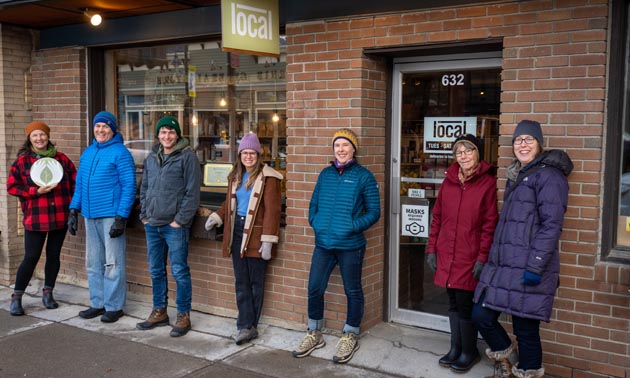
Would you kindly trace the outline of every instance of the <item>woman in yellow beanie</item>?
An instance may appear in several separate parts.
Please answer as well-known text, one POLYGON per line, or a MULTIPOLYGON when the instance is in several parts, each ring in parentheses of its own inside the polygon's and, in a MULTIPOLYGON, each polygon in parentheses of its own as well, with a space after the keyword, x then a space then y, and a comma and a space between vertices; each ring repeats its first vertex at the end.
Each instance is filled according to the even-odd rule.
POLYGON ((333 151, 335 159, 332 163, 321 171, 310 202, 309 211, 309 222, 315 233, 315 246, 312 258, 308 286, 308 331, 299 345, 293 352, 293 356, 299 358, 309 356, 313 350, 326 346, 322 333, 324 313, 324 296, 329 279, 334 267, 338 264, 342 278, 347 299, 347 318, 332 362, 341 364, 348 362, 359 348, 358 338, 364 310, 364 299, 361 281, 363 261, 366 248, 365 231, 380 219, 380 197, 379 188, 374 176, 369 170, 359 164, 356 159, 359 145, 356 135, 349 129, 344 128, 336 131, 332 139, 333 151))
POLYGON ((22 297, 40 258, 45 243, 46 245, 45 277, 42 300, 45 307, 53 310, 59 306, 54 299, 52 293, 60 267, 60 254, 67 230, 66 223, 68 219, 69 206, 75 186, 76 169, 72 161, 64 154, 58 151, 49 139, 50 129, 44 122, 34 121, 25 127, 26 140, 17 153, 17 158, 11 167, 7 182, 8 193, 19 198, 23 215, 25 256, 17 271, 14 291, 11 297, 10 313, 14 316, 24 315, 22 304, 22 297), (53 170, 60 166, 64 170, 60 180, 57 184, 53 170), (37 184, 33 179, 31 173, 32 168, 36 170, 37 184), (41 167, 41 174, 37 175, 41 167))

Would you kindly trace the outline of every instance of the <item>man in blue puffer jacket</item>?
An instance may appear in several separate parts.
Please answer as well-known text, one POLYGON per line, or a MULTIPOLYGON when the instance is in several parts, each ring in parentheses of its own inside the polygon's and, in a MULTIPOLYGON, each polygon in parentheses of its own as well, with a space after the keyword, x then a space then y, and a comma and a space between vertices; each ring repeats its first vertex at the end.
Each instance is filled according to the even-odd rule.
POLYGON ((315 244, 309 276, 308 293, 308 333, 293 353, 298 358, 308 356, 312 351, 325 345, 321 330, 323 326, 324 296, 332 270, 338 264, 344 285, 344 289, 347 299, 347 318, 343 330, 343 335, 337 346, 337 351, 332 360, 336 363, 345 363, 350 360, 359 347, 358 340, 364 309, 364 300, 361 282, 363 259, 366 248, 366 240, 363 233, 380 218, 380 197, 378 185, 372 173, 357 162, 355 157, 358 147, 357 136, 349 129, 340 129, 333 136, 334 161, 320 173, 309 205, 309 223, 315 232, 315 244))
POLYGON ((70 206, 70 213, 68 223, 69 232, 75 236, 78 223, 78 213, 81 212, 85 220, 86 238, 86 265, 91 305, 88 309, 80 312, 79 316, 85 319, 90 319, 101 315, 101 321, 108 323, 115 322, 122 316, 126 298, 126 249, 125 226, 136 196, 135 166, 132 155, 124 145, 122 135, 117 132, 117 125, 115 116, 109 112, 103 111, 95 115, 93 122, 94 142, 82 153, 76 180, 76 187, 70 206))
POLYGON ((472 319, 489 346, 486 352, 489 358, 497 363, 504 378, 509 376, 537 378, 545 376, 542 364, 542 349, 539 329, 541 321, 549 322, 556 290, 559 284, 559 271, 560 267, 558 247, 565 212, 567 208, 569 186, 567 178, 574 166, 566 152, 559 150, 543 151, 543 136, 540 124, 536 121, 522 120, 516 127, 512 141, 514 154, 516 158, 506 171, 508 181, 505 189, 504 200, 489 256, 475 291, 472 319), (498 321, 501 312, 512 315, 513 329, 517 339, 518 349, 498 321))

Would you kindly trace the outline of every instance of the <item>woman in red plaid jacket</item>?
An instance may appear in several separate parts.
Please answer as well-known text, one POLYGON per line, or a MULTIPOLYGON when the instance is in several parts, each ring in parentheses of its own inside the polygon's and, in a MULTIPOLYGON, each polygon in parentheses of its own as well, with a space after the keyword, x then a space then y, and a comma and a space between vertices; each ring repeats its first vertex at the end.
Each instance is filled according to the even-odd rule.
POLYGON ((9 194, 18 197, 23 214, 25 256, 18 269, 13 293, 11 297, 10 314, 16 316, 24 315, 22 304, 22 297, 40 258, 45 241, 46 243, 45 277, 42 300, 45 308, 54 309, 59 306, 54 299, 52 293, 60 267, 60 255, 67 229, 69 206, 74 190, 76 174, 76 169, 73 163, 66 155, 57 151, 53 143, 49 141, 50 129, 44 122, 36 121, 27 125, 25 129, 27 139, 18 152, 16 161, 12 164, 7 181, 7 190, 9 194), (59 165, 47 160, 37 168, 37 180, 39 185, 34 182, 31 173, 32 166, 41 158, 51 158, 58 162, 63 170, 61 180, 56 184, 59 173, 55 171, 59 165))

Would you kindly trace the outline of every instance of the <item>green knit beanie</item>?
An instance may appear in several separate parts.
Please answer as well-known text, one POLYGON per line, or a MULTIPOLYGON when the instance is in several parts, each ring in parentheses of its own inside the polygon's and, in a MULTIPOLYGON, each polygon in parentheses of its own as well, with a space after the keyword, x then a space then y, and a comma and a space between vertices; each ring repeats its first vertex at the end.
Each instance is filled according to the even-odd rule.
POLYGON ((170 116, 163 116, 158 122, 156 126, 156 137, 158 137, 159 131, 161 127, 165 127, 173 129, 176 131, 178 138, 182 138, 180 126, 178 122, 174 117, 170 116))

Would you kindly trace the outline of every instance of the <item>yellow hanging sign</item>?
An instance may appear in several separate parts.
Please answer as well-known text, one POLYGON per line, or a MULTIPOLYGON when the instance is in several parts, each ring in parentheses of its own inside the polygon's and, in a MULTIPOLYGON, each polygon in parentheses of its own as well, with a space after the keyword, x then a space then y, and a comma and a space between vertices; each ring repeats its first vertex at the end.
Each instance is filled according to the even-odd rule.
POLYGON ((280 53, 279 40, 279 12, 278 0, 221 0, 222 22, 222 51, 238 52, 256 55, 279 57, 280 53))

